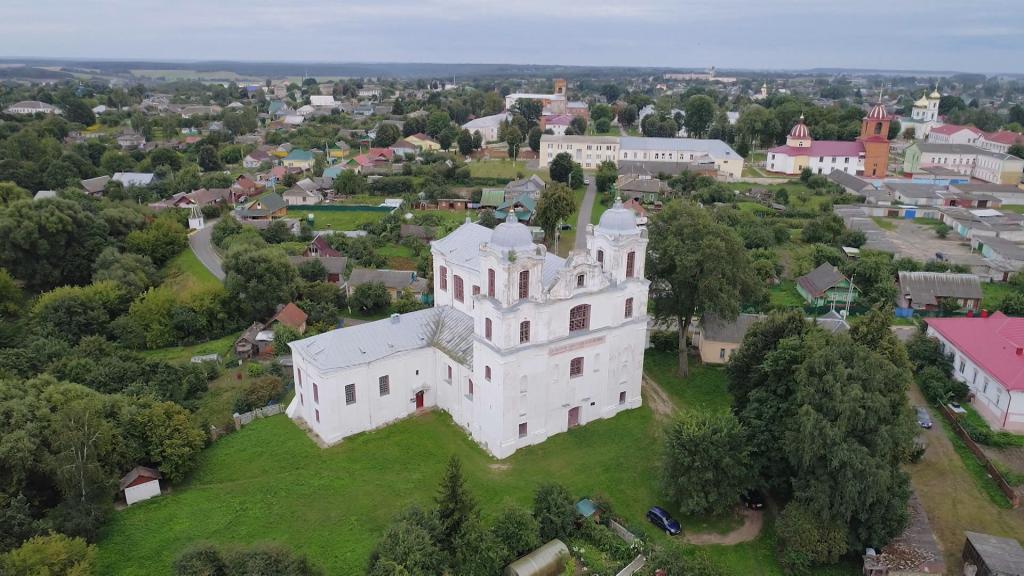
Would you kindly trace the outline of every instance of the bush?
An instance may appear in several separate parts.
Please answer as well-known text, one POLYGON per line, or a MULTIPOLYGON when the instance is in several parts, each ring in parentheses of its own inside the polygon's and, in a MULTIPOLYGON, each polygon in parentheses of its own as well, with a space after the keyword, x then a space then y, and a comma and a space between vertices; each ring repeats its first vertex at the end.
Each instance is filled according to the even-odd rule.
POLYGON ((261 364, 257 362, 251 362, 246 365, 246 372, 249 377, 257 377, 261 376, 265 374, 265 367, 261 364))
POLYGON ((564 486, 554 483, 545 483, 538 487, 534 496, 533 515, 539 524, 541 541, 546 542, 552 539, 558 538, 563 540, 573 534, 576 514, 573 498, 564 486))
POLYGON ((652 331, 650 335, 652 347, 656 350, 664 352, 674 352, 678 351, 678 333, 671 331, 652 331))
POLYGON ((273 376, 266 376, 252 380, 235 403, 235 412, 242 413, 264 407, 270 404, 275 400, 282 396, 284 389, 281 379, 273 376))
POLYGON ((348 300, 349 305, 361 311, 371 313, 387 308, 391 301, 389 293, 383 283, 377 282, 370 282, 356 286, 348 300))
POLYGON ((0 572, 6 576, 41 576, 50 575, 87 576, 94 573, 96 549, 81 538, 70 538, 62 534, 52 533, 46 536, 37 536, 26 541, 20 547, 0 556, 0 572))
POLYGON ((966 398, 969 390, 965 384, 952 378, 940 368, 933 366, 927 366, 917 375, 917 380, 923 394, 930 403, 937 405, 952 401, 958 401, 966 398))
POLYGON ((841 526, 828 524, 808 507, 798 502, 791 502, 780 514, 776 528, 779 561, 786 573, 799 575, 808 574, 813 566, 835 564, 842 553, 846 551, 846 530, 841 526))

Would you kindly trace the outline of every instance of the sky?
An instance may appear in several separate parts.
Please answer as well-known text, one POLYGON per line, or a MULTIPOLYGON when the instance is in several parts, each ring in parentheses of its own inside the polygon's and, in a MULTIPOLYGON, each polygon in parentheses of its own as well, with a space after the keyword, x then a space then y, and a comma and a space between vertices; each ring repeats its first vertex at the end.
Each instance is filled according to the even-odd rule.
POLYGON ((674 67, 688 68, 801 69, 823 67, 965 71, 984 73, 1024 73, 1024 11, 1003 0, 700 0, 387 0, 380 2, 341 0, 3 0, 5 21, 10 24, 0 36, 0 57, 159 60, 241 60, 245 61, 494 63, 674 67))

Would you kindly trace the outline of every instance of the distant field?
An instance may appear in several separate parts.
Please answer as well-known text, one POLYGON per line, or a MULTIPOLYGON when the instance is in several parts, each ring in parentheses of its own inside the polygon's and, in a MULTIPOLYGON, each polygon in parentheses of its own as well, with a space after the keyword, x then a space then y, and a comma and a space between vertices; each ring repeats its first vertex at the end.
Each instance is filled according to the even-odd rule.
POLYGON ((241 80, 243 77, 234 72, 226 71, 220 71, 200 72, 195 70, 181 69, 169 69, 165 70, 159 69, 132 69, 130 71, 133 76, 147 78, 186 79, 213 80, 241 80))

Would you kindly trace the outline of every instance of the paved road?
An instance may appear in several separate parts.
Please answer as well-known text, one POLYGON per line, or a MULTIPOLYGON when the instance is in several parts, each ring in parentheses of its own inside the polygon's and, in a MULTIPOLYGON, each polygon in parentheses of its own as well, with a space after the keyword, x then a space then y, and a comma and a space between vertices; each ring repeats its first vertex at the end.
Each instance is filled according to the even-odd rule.
POLYGON ((586 251, 586 232, 587 226, 591 221, 591 215, 597 192, 596 187, 595 178, 591 175, 590 183, 587 187, 578 215, 576 226, 576 233, 574 250, 579 250, 586 251))
POLYGON ((225 275, 221 263, 221 259, 215 250, 212 244, 212 230, 216 220, 207 221, 204 228, 192 234, 189 238, 189 242, 192 250, 203 265, 217 278, 223 282, 225 275))

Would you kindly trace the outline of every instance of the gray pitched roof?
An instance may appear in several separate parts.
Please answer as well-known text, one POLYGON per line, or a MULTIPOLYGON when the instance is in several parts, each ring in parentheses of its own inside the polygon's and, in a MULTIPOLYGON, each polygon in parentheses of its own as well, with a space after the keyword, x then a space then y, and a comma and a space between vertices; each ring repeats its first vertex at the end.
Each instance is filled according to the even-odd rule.
POLYGON ((104 176, 81 180, 80 182, 83 188, 90 194, 98 194, 104 190, 112 177, 104 175, 104 176))
POLYGON ((430 346, 437 348, 464 365, 471 365, 474 335, 472 317, 449 306, 430 308, 377 321, 339 329, 290 343, 293 354, 297 354, 323 372, 330 372, 364 364, 397 354, 430 346))
POLYGON ((831 181, 845 188, 853 193, 857 193, 869 189, 873 190, 874 186, 854 175, 848 173, 842 170, 836 169, 831 172, 827 178, 831 181))
POLYGON ((306 262, 314 260, 319 260, 329 274, 336 274, 343 275, 347 265, 348 257, 340 256, 289 256, 289 261, 293 266, 297 267, 306 262))
POLYGON ((815 297, 820 297, 829 289, 837 285, 847 278, 832 264, 826 262, 805 275, 798 278, 797 281, 805 290, 815 297))
POLYGON ((937 305, 937 298, 982 299, 982 292, 979 278, 972 274, 960 274, 936 272, 916 272, 900 271, 899 276, 900 293, 909 298, 913 305, 937 305))
POLYGON ((766 317, 760 314, 740 314, 737 318, 731 321, 726 321, 714 315, 706 315, 701 324, 703 339, 718 342, 741 343, 748 329, 756 322, 766 317))
POLYGON ((386 287, 398 290, 409 288, 422 290, 426 289, 426 279, 418 278, 416 272, 404 270, 371 269, 366 268, 355 268, 350 275, 348 282, 352 287, 372 282, 382 282, 386 287))

